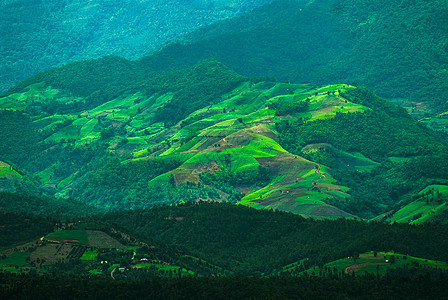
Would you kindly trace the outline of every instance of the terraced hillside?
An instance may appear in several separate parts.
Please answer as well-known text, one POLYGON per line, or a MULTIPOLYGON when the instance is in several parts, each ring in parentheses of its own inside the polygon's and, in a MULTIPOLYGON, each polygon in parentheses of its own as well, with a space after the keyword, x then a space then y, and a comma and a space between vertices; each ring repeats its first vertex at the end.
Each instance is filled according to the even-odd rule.
POLYGON ((120 58, 110 57, 97 61, 81 62, 40 74, 25 81, 0 98, 1 120, 11 130, 3 134, 2 160, 33 175, 42 192, 59 197, 72 197, 90 204, 111 209, 143 208, 158 205, 202 200, 227 201, 257 208, 281 210, 312 217, 374 217, 389 210, 400 201, 405 201, 429 184, 442 184, 447 181, 443 156, 444 142, 434 133, 419 125, 402 110, 365 89, 345 84, 321 86, 284 83, 242 77, 215 60, 208 60, 187 68, 162 72, 152 71, 120 58), (410 173, 405 169, 425 163, 428 158, 440 164, 438 171, 410 173), (408 176, 419 176, 412 183, 408 176))
POLYGON ((397 222, 415 224, 431 221, 432 222, 437 222, 444 219, 445 216, 448 215, 448 186, 444 185, 431 185, 426 187, 416 195, 413 197, 413 201, 405 205, 398 206, 394 211, 392 211, 385 215, 385 220, 389 222, 397 222))
POLYGON ((53 232, 40 238, 17 244, 12 247, 0 249, 0 269, 7 272, 24 274, 33 273, 41 275, 51 273, 56 274, 71 273, 91 276, 95 275, 115 279, 133 278, 159 276, 164 277, 178 277, 198 275, 204 276, 215 275, 228 275, 232 273, 182 251, 174 247, 139 240, 130 235, 104 225, 80 223, 75 226, 59 223, 53 232))

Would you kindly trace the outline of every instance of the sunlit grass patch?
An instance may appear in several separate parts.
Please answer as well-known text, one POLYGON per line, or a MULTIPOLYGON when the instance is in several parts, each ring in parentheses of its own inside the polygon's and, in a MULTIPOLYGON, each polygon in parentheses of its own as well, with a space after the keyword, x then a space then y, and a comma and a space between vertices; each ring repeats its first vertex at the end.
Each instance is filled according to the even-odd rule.
POLYGON ((3 266, 18 266, 22 267, 25 266, 29 266, 29 262, 26 260, 30 258, 30 253, 20 252, 21 251, 17 251, 9 255, 4 259, 0 260, 0 265, 3 266))

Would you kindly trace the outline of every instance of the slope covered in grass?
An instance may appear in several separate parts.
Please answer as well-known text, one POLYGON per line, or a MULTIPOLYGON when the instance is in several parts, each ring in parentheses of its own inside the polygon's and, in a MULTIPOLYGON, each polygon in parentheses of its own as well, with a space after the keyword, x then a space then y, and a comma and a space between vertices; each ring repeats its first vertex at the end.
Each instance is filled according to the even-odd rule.
POLYGON ((244 78, 216 60, 207 60, 185 68, 157 71, 118 57, 109 57, 100 60, 80 62, 39 74, 20 84, 0 99, 2 122, 10 127, 10 131, 1 133, 5 141, 0 157, 8 163, 15 163, 42 183, 40 189, 50 195, 73 198, 108 209, 146 208, 156 205, 188 202, 200 200, 227 201, 262 209, 276 209, 319 218, 356 217, 372 218, 391 209, 401 201, 406 201, 429 184, 443 184, 447 179, 444 141, 442 137, 418 124, 402 109, 376 96, 368 89, 345 84, 319 85, 295 84, 244 78), (437 168, 427 168, 429 160, 437 168))

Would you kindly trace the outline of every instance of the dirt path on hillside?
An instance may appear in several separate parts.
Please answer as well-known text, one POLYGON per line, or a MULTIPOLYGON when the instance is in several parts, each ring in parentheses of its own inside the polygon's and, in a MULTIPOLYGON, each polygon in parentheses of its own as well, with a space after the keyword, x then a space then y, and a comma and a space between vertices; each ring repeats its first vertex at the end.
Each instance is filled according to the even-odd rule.
POLYGON ((315 172, 316 173, 322 176, 322 178, 320 178, 312 182, 312 185, 315 186, 317 185, 318 181, 322 180, 327 178, 328 177, 324 174, 320 172, 321 165, 318 165, 318 167, 315 172))
POLYGON ((355 264, 345 268, 345 273, 348 274, 354 272, 356 273, 358 271, 364 267, 368 265, 389 265, 389 263, 384 262, 378 263, 369 262, 365 263, 355 264))

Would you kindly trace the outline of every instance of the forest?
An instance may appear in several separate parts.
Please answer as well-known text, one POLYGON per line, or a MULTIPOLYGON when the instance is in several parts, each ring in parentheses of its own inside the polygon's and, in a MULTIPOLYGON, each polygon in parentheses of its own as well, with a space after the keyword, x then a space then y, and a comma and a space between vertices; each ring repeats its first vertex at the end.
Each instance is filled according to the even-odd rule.
POLYGON ((114 281, 110 279, 98 278, 93 277, 89 278, 69 275, 53 276, 19 275, 0 273, 0 282, 3 288, 2 293, 6 298, 37 299, 60 298, 75 298, 94 299, 101 298, 120 299, 124 298, 183 299, 211 298, 216 299, 240 299, 245 298, 268 299, 326 299, 331 298, 370 299, 399 298, 414 299, 443 299, 446 295, 446 289, 447 279, 443 277, 431 279, 430 277, 423 275, 412 278, 402 276, 377 279, 371 276, 338 278, 304 277, 297 278, 289 277, 253 278, 235 276, 222 278, 216 277, 194 278, 189 277, 180 279, 158 278, 143 280, 132 280, 114 281))
MULTIPOLYGON (((44 1, 15 1, 24 15, 33 15, 29 22, 19 22, 17 16, 0 11, 0 15, 24 29, 18 40, 26 43, 24 59, 18 61, 20 47, 0 46, 9 56, 0 58, 7 73, 22 65, 22 74, 37 73, 0 94, 0 298, 226 298, 311 298, 315 299, 388 298, 446 299, 448 248, 448 135, 425 126, 436 119, 446 130, 448 87, 448 38, 447 34, 448 4, 446 0, 397 0, 389 1, 343 0, 299 1, 293 0, 189 1, 157 1, 164 10, 174 3, 224 11, 204 19, 188 29, 222 18, 226 20, 174 38, 143 57, 131 48, 106 57, 90 48, 88 56, 101 58, 74 62, 38 73, 40 67, 54 64, 51 56, 36 57, 36 51, 46 45, 51 55, 69 38, 51 22, 41 22, 50 15, 57 18, 63 3, 51 4, 44 1), (29 39, 39 22, 46 26, 41 36, 29 39), (226 18, 262 4, 268 4, 235 18, 226 18), (42 43, 55 31, 65 36, 60 41, 56 34, 49 43, 42 43), (416 109, 425 119, 418 119, 407 113, 416 109), (400 107, 383 98, 412 105, 400 107), (38 16, 44 3, 47 10, 38 16)), ((88 8, 78 1, 89 16, 106 15, 101 9, 113 9, 126 4, 105 3, 103 7, 94 0, 88 8)), ((101 19, 73 19, 76 28, 100 27, 101 19)), ((109 44, 96 32, 86 31, 90 40, 99 40, 99 48, 109 44)), ((79 43, 61 58, 68 63, 83 44, 79 43)), ((0 74, 0 90, 20 76, 6 79, 0 74)), ((131 14, 135 6, 122 11, 131 14)), ((143 33, 134 42, 145 40, 143 33)), ((177 17, 180 10, 170 12, 177 17)))
POLYGON ((239 205, 212 203, 188 204, 158 207, 148 210, 125 211, 106 214, 103 219, 114 223, 124 230, 134 232, 143 238, 156 240, 163 243, 175 245, 201 257, 212 263, 233 271, 238 274, 257 276, 302 259, 307 258, 304 266, 321 265, 336 259, 368 251, 387 249, 393 249, 398 252, 447 261, 448 257, 443 244, 447 242, 448 227, 444 225, 425 224, 417 226, 411 226, 407 224, 396 224, 392 225, 374 222, 368 223, 360 221, 340 219, 335 221, 306 219, 290 213, 255 210, 239 205), (183 217, 182 221, 173 221, 169 217, 183 217))
POLYGON ((129 0, 116 3, 109 1, 92 1, 82 0, 75 2, 64 0, 50 2, 35 0, 13 0, 0 3, 0 32, 3 38, 0 47, 0 92, 7 90, 22 80, 46 70, 80 60, 95 59, 110 55, 118 55, 131 59, 137 59, 161 47, 170 40, 184 34, 223 19, 233 17, 267 3, 272 0, 240 0, 229 3, 206 3, 201 1, 161 0, 153 0, 142 2, 129 0))
POLYGON ((441 110, 445 108, 447 93, 446 83, 448 74, 445 69, 446 63, 448 39, 446 32, 446 20, 448 13, 445 0, 424 1, 426 0, 386 1, 331 0, 307 2, 283 0, 262 7, 249 14, 221 22, 199 29, 150 56, 140 59, 143 63, 163 69, 170 66, 191 64, 201 59, 212 56, 218 59, 241 74, 248 76, 268 76, 284 81, 322 83, 345 82, 356 82, 370 87, 381 96, 389 98, 403 98, 428 101, 441 110))
POLYGON ((54 230, 55 220, 49 217, 41 216, 37 216, 32 214, 8 212, 2 209, 0 212, 1 219, 0 223, 2 228, 0 231, 0 247, 9 247, 21 242, 25 242, 42 236, 54 230))

